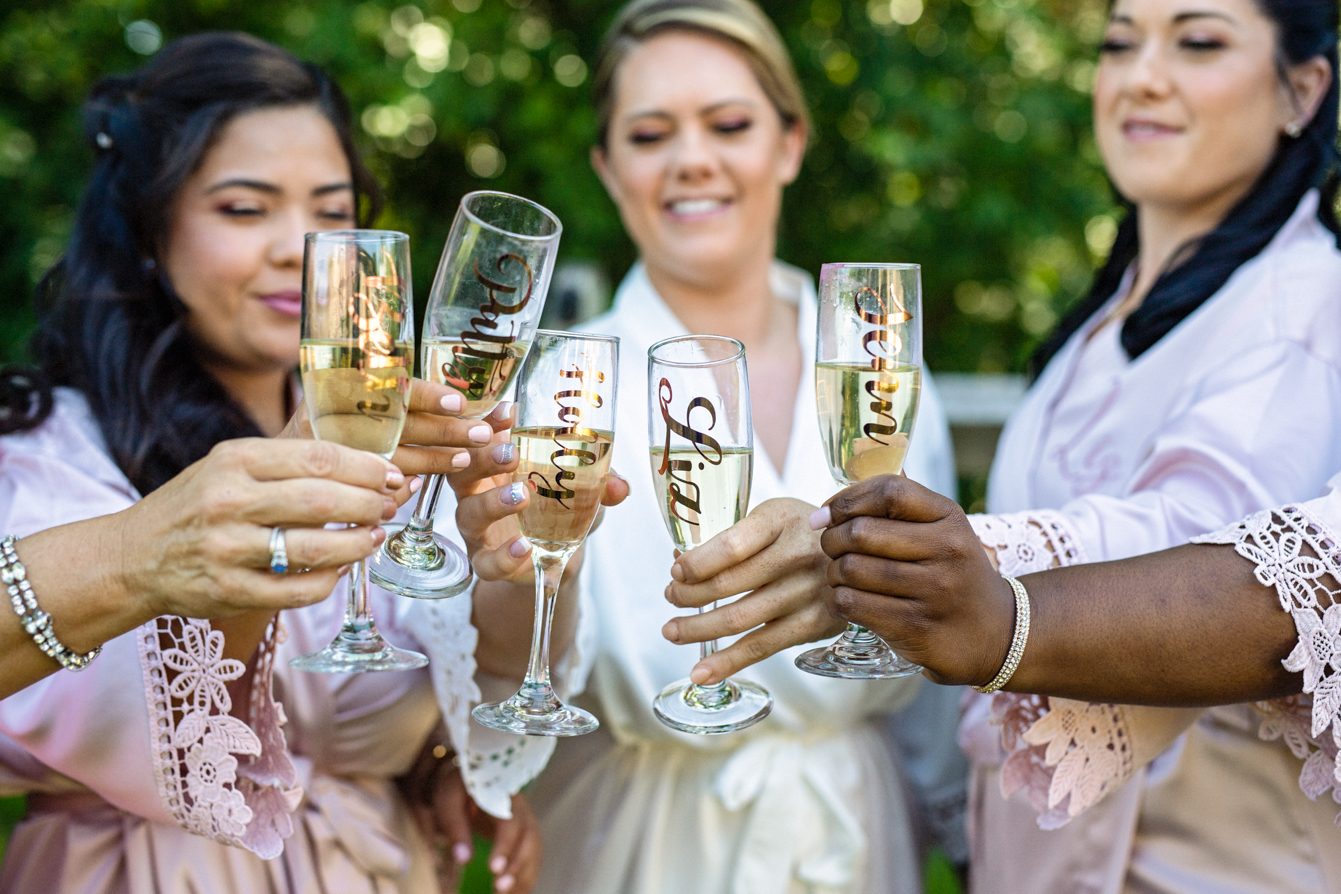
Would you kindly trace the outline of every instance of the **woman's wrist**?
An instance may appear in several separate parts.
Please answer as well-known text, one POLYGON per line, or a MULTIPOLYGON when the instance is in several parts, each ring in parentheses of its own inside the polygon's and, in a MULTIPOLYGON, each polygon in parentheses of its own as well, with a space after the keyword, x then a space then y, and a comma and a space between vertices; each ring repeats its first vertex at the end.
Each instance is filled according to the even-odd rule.
POLYGON ((151 620, 155 615, 152 608, 128 587, 119 529, 123 524, 122 512, 50 529, 23 538, 17 542, 16 549, 27 570, 28 579, 41 602, 42 608, 51 615, 57 635, 68 649, 84 653, 151 620))

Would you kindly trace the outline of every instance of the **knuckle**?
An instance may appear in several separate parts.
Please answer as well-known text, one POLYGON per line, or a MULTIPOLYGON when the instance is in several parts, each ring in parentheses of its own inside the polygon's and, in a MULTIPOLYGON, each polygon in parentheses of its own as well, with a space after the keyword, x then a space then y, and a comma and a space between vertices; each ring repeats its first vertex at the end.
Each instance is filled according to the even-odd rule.
POLYGON ((311 475, 315 477, 330 477, 337 472, 341 464, 341 453, 336 444, 322 441, 312 441, 308 450, 306 466, 311 475))
POLYGON ((849 522, 848 529, 848 538, 853 545, 863 549, 869 549, 874 531, 875 520, 868 516, 858 516, 849 522))
POLYGON ((826 602, 831 614, 841 618, 847 618, 858 608, 858 597, 854 590, 844 586, 832 588, 826 602))
POLYGON ((885 475, 880 477, 877 492, 886 509, 899 502, 903 489, 903 477, 896 475, 885 475))

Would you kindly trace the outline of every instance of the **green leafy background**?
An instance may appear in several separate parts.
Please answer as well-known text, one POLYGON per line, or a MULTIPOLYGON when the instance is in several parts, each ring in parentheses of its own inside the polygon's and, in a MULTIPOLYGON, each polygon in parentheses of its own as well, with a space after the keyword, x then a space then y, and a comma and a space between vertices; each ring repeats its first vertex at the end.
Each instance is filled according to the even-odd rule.
MULTIPOLYGON (((825 260, 917 261, 923 264, 927 362, 935 371, 1017 371, 1066 305, 1080 295, 1116 231, 1114 209, 1089 128, 1089 92, 1104 15, 1103 0, 774 0, 764 3, 790 46, 818 126, 802 174, 786 196, 778 255, 815 273, 825 260)), ((37 278, 62 252, 91 155, 80 134, 79 103, 97 76, 139 66, 164 41, 201 29, 241 29, 273 40, 326 67, 351 95, 366 156, 388 190, 389 205, 378 225, 408 231, 417 245, 416 290, 424 296, 460 194, 486 186, 531 196, 556 211, 566 225, 561 261, 588 260, 616 284, 635 253, 587 160, 595 122, 589 103, 589 69, 599 38, 618 4, 609 0, 375 0, 324 0, 8 0, 0 17, 0 255, 0 360, 22 359, 32 323, 30 295, 37 278)), ((954 890, 942 866, 933 869, 935 891, 954 890)))

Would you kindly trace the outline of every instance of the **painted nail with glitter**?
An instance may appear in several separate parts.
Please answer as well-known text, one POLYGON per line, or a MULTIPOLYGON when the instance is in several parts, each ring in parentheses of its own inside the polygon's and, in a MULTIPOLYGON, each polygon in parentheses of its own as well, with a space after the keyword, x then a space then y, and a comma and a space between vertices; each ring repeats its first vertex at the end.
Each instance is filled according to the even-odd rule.
POLYGON ((514 506, 520 503, 525 497, 525 485, 520 482, 516 482, 505 488, 500 491, 500 500, 504 505, 514 506))
POLYGON ((515 445, 511 442, 507 442, 496 445, 491 451, 491 455, 494 461, 499 464, 506 464, 512 462, 515 455, 515 445))

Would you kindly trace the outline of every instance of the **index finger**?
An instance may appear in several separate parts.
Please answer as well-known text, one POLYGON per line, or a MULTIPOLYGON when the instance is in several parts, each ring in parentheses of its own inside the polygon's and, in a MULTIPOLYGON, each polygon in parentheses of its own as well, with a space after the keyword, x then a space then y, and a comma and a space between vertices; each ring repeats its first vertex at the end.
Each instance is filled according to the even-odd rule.
POLYGON ((393 464, 372 453, 347 447, 332 442, 289 439, 249 438, 223 442, 211 451, 224 461, 236 463, 256 481, 272 481, 299 478, 322 478, 388 493, 404 484, 404 476, 393 464))
POLYGON ((460 392, 446 385, 418 378, 412 378, 407 411, 449 416, 459 416, 466 406, 466 400, 460 392))
POLYGON ((823 527, 840 524, 856 516, 871 516, 915 522, 935 522, 945 517, 957 508, 957 504, 901 475, 880 475, 855 484, 837 493, 827 505, 812 516, 812 526, 823 527), (827 517, 822 516, 827 508, 827 517))
POLYGON ((671 577, 681 583, 697 583, 708 579, 748 559, 776 541, 781 532, 772 522, 774 516, 750 515, 703 544, 681 554, 672 566, 671 577))

